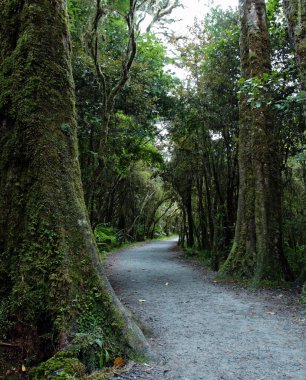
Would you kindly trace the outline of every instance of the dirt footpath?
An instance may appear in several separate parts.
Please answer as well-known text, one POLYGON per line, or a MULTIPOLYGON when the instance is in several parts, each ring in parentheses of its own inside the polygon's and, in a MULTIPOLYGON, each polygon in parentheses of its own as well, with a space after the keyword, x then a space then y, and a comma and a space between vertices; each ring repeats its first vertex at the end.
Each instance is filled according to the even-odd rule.
POLYGON ((302 308, 296 304, 296 296, 288 291, 261 291, 253 292, 238 286, 225 285, 213 282, 214 273, 184 259, 180 251, 175 248, 176 241, 158 241, 120 252, 108 258, 107 267, 110 281, 122 303, 130 309, 141 326, 159 360, 158 364, 150 366, 134 366, 132 370, 122 375, 121 379, 212 380, 306 380, 305 314, 302 308))

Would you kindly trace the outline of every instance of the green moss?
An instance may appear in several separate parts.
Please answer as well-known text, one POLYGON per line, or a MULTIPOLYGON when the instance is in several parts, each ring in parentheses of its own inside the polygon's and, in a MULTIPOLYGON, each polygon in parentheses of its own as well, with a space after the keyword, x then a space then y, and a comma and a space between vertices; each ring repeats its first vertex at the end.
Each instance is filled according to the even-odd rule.
POLYGON ((41 364, 31 371, 31 379, 36 380, 53 378, 60 379, 70 379, 74 378, 82 380, 85 373, 90 373, 96 370, 101 369, 106 366, 118 356, 119 354, 114 344, 108 340, 101 328, 96 328, 94 333, 78 333, 70 344, 68 349, 59 352, 52 357, 52 358, 41 364))
POLYGON ((62 380, 70 380, 75 379, 79 380, 84 378, 85 372, 85 367, 78 359, 74 358, 68 358, 61 354, 58 354, 47 361, 41 364, 31 372, 30 379, 33 380, 47 380, 51 379, 62 380))
POLYGON ((243 280, 252 278, 254 274, 255 266, 255 258, 252 252, 248 251, 244 241, 245 235, 243 234, 239 236, 240 238, 240 243, 239 245, 235 239, 230 253, 227 259, 220 269, 219 274, 220 276, 243 280))

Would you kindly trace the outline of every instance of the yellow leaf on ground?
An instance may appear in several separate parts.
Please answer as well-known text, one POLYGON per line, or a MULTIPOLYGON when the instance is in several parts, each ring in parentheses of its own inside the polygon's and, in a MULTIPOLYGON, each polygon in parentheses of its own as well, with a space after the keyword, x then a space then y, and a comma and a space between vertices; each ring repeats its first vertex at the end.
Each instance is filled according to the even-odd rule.
POLYGON ((121 357, 117 357, 114 361, 114 366, 119 367, 123 367, 125 364, 125 360, 121 357))

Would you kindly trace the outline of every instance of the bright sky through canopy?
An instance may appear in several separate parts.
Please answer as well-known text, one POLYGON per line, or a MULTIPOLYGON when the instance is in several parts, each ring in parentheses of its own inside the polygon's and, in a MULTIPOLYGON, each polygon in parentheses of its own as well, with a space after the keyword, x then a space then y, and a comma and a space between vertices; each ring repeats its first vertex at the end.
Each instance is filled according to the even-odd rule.
POLYGON ((194 19, 196 17, 199 19, 203 19, 204 16, 209 10, 212 6, 219 6, 224 9, 228 7, 232 7, 234 8, 238 6, 238 0, 216 0, 212 1, 206 0, 182 0, 183 6, 184 4, 184 9, 180 8, 177 9, 172 12, 171 16, 176 19, 181 21, 172 24, 170 28, 175 31, 182 34, 186 34, 188 27, 193 25, 194 19))
MULTIPOLYGON (((219 6, 224 9, 230 7, 234 8, 238 7, 238 0, 182 0, 182 4, 184 5, 184 8, 178 8, 173 11, 171 15, 172 19, 180 20, 168 25, 169 29, 173 31, 177 34, 184 35, 188 35, 188 28, 194 24, 194 19, 203 20, 206 13, 209 12, 209 9, 215 6, 219 6)), ((185 79, 188 74, 186 70, 176 67, 172 65, 168 65, 167 68, 171 70, 181 79, 185 79)))

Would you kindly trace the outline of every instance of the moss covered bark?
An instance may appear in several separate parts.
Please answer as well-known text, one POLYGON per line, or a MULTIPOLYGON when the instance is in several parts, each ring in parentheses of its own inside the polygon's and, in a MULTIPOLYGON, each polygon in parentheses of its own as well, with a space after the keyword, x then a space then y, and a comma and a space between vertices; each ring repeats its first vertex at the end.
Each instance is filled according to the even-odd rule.
MULTIPOLYGON (((281 192, 278 132, 273 120, 273 113, 268 104, 268 97, 266 89, 262 86, 261 93, 244 93, 240 101, 239 167, 239 197, 235 236, 233 246, 229 256, 220 272, 235 277, 252 279, 257 284, 264 281, 273 282, 280 282, 291 279, 291 273, 283 253, 282 238, 281 192), (257 97, 255 104, 249 99, 257 97)), ((254 80, 261 82, 264 74, 270 72, 270 63, 269 40, 266 17, 265 4, 264 0, 240 0, 241 32, 241 61, 242 79, 247 80, 254 80)))
POLYGON ((74 86, 71 73, 65 0, 0 0, 0 92, 0 293, 2 316, 1 337, 21 344, 24 355, 33 356, 33 360, 39 360, 68 345, 77 332, 90 332, 99 328, 102 335, 119 338, 120 330, 113 318, 114 310, 109 297, 102 284, 92 262, 96 260, 96 250, 85 210, 78 158, 74 96, 74 86), (43 356, 36 356, 39 351, 43 356))

